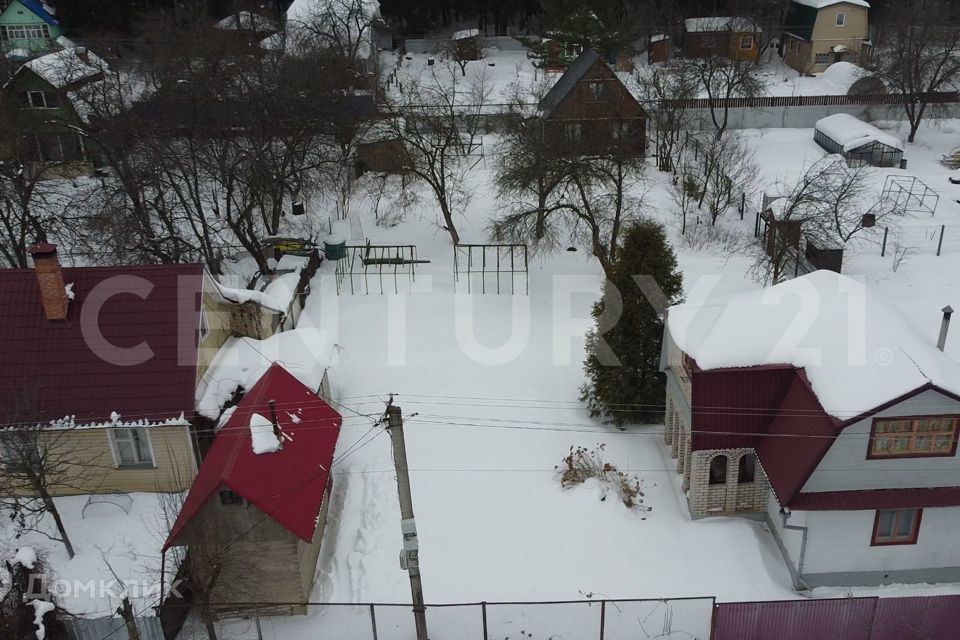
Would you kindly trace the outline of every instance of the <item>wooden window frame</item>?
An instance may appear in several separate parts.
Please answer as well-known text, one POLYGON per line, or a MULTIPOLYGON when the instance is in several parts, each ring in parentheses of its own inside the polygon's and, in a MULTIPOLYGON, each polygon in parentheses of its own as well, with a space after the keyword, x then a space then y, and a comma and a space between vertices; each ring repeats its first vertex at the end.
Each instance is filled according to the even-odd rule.
MULTIPOLYGON (((958 431, 960 431, 960 416, 950 415, 918 415, 915 416, 879 417, 872 420, 870 435, 868 442, 866 459, 873 460, 916 458, 953 457, 956 455, 958 440, 958 431), (896 421, 917 421, 930 419, 947 420, 953 420, 953 426, 950 449, 943 451, 916 451, 909 448, 906 452, 898 453, 875 453, 874 444, 878 437, 878 427, 880 423, 896 421)), ((919 433, 933 434, 942 432, 919 432, 912 426, 909 436, 912 444, 919 433)))
POLYGON ((742 35, 740 38, 740 50, 745 51, 749 51, 754 49, 754 37, 750 35, 742 35), (746 44, 748 46, 743 46, 746 44))
POLYGON ((112 427, 108 429, 110 446, 114 461, 114 465, 116 469, 126 470, 135 469, 151 469, 156 468, 156 459, 149 427, 112 427), (146 449, 150 457, 150 461, 142 461, 135 463, 125 463, 121 460, 117 438, 117 433, 120 429, 131 432, 136 431, 141 433, 145 439, 146 449))
POLYGON ((922 517, 923 508, 907 508, 903 509, 892 509, 876 510, 874 524, 871 536, 871 546, 881 546, 912 545, 917 543, 922 517), (909 538, 902 539, 893 538, 889 540, 878 540, 877 537, 880 520, 880 514, 884 512, 894 512, 894 519, 892 533, 895 534, 901 513, 908 511, 915 512, 914 521, 909 538))

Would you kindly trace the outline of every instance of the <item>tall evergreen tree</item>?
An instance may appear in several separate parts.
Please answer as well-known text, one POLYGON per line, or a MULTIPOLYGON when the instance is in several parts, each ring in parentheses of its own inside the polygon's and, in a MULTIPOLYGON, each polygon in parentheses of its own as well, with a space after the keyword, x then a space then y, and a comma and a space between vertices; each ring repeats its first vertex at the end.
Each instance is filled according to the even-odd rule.
POLYGON ((542 67, 568 66, 575 58, 578 52, 587 47, 593 48, 604 57, 610 59, 619 53, 633 54, 636 42, 641 35, 639 22, 628 19, 627 4, 622 0, 544 0, 542 17, 542 40, 535 42, 528 39, 522 39, 531 50, 530 56, 535 59, 535 65, 542 67))
POLYGON ((634 224, 625 231, 622 249, 605 282, 602 299, 595 304, 592 313, 598 326, 587 335, 587 356, 585 360, 585 370, 588 381, 583 387, 581 399, 587 403, 592 416, 606 418, 618 426, 629 423, 646 423, 662 419, 665 393, 665 380, 659 368, 663 330, 662 318, 654 306, 677 303, 681 300, 683 284, 674 253, 667 240, 663 227, 655 222, 644 220, 634 224), (648 283, 651 277, 661 291, 652 296, 648 283), (638 277, 644 284, 642 289, 638 277))

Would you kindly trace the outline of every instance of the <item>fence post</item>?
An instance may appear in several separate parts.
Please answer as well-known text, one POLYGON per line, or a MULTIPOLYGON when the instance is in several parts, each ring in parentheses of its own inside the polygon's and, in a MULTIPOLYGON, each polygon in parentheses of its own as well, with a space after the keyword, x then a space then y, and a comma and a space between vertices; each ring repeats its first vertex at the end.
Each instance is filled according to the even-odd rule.
POLYGON ((376 622, 375 611, 375 607, 373 603, 370 603, 369 607, 372 630, 373 640, 378 640, 378 635, 376 622))
POLYGON ((745 205, 745 192, 741 194, 741 201, 739 209, 740 217, 742 221, 744 217, 745 205))
POLYGON ((261 625, 259 610, 255 610, 255 614, 254 614, 256 626, 257 636, 258 640, 263 640, 263 635, 261 625))
POLYGON ((483 637, 484 640, 488 640, 488 633, 487 614, 486 601, 481 602, 482 615, 483 637))
POLYGON ((942 245, 944 236, 945 229, 945 225, 941 225, 940 237, 939 238, 937 251, 936 255, 939 257, 941 254, 942 245))
POLYGON ((600 629, 600 633, 599 640, 604 640, 605 632, 605 618, 606 600, 602 600, 601 603, 600 629))
POLYGON ((885 250, 887 242, 887 239, 889 228, 885 227, 884 229, 884 233, 881 253, 881 257, 885 257, 885 250))

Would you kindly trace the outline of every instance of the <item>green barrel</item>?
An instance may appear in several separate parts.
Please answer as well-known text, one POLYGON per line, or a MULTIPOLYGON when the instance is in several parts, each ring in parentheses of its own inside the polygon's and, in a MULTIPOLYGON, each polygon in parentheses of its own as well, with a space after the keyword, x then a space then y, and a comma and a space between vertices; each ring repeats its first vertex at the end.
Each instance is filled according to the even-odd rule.
POLYGON ((346 241, 333 242, 328 240, 329 241, 324 241, 324 254, 328 260, 340 260, 346 258, 347 254, 346 245, 346 241))

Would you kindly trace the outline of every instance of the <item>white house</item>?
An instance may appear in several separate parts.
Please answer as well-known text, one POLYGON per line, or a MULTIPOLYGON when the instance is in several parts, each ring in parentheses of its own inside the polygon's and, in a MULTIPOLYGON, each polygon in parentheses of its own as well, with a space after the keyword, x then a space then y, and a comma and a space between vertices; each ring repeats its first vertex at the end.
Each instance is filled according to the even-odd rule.
MULTIPOLYGON (((673 445, 687 488, 692 516, 741 513, 768 520, 798 589, 826 585, 868 585, 902 582, 960 581, 960 550, 954 542, 960 523, 960 460, 956 457, 960 412, 960 366, 926 338, 885 297, 856 280, 828 271, 820 271, 765 289, 697 304, 676 305, 668 313, 662 365, 668 377, 667 441, 673 445)), ((950 325, 945 311, 940 346, 950 325)))

